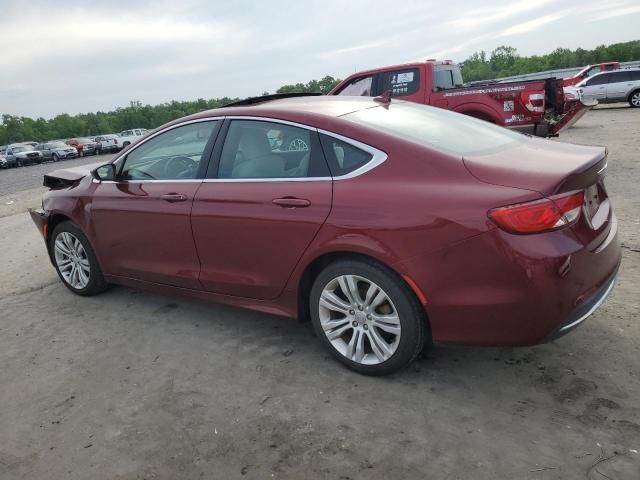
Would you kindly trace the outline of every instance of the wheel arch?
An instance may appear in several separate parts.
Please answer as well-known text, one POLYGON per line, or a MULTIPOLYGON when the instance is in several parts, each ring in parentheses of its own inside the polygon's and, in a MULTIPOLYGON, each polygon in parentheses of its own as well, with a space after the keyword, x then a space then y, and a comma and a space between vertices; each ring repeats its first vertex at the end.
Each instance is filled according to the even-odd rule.
POLYGON ((453 111, 486 121, 498 125, 502 125, 502 119, 498 113, 493 109, 483 104, 477 103, 468 103, 470 104, 465 104, 453 109, 453 111))
POLYGON ((365 253, 349 250, 338 250, 320 254, 308 263, 302 272, 298 281, 297 296, 298 318, 300 322, 306 322, 310 320, 309 313, 309 296, 314 281, 320 272, 330 264, 340 260, 349 259, 359 259, 375 263, 389 269, 396 277, 401 282, 406 285, 412 293, 414 299, 422 308, 424 314, 424 318, 430 328, 429 318, 426 309, 425 302, 420 299, 425 297, 412 279, 404 275, 391 265, 372 255, 365 253))

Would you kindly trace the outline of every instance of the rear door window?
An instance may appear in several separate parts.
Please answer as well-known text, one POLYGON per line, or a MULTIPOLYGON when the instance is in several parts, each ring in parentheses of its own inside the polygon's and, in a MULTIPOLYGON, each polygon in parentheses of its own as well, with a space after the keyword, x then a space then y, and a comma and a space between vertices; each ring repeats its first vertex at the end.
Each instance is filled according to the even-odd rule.
POLYGON ((380 73, 379 76, 379 92, 383 93, 390 90, 393 96, 404 96, 416 93, 419 89, 420 84, 419 71, 416 67, 411 69, 398 70, 380 73))
POLYGON ((611 74, 601 74, 592 78, 586 82, 586 86, 602 85, 608 83, 609 78, 611 74))
POLYGON ((608 83, 612 83, 625 82, 631 81, 631 72, 625 71, 621 71, 617 72, 613 72, 609 74, 609 79, 608 83))
POLYGON ((277 122, 250 120, 233 120, 229 126, 220 157, 218 172, 218 178, 227 179, 278 179, 316 177, 329 177, 329 171, 321 149, 316 131, 277 122))

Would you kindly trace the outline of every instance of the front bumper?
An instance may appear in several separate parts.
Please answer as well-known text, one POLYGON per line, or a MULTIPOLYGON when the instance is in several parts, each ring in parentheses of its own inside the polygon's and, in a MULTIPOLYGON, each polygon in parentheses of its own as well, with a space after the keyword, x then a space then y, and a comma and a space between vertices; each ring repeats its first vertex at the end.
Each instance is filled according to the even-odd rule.
POLYGON ((47 244, 48 237, 49 231, 48 233, 49 214, 41 209, 35 209, 29 208, 28 210, 31 217, 34 223, 43 237, 47 244))

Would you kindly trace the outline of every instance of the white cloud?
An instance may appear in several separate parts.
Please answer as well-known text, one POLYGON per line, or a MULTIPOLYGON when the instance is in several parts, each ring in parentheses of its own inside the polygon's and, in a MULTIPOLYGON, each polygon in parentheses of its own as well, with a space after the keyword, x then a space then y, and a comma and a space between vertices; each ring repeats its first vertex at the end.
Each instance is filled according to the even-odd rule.
POLYGON ((517 24, 508 28, 498 35, 502 37, 506 36, 517 35, 538 30, 543 26, 561 19, 564 16, 560 14, 550 14, 517 24))
POLYGON ((317 57, 324 59, 337 56, 351 53, 359 51, 378 47, 382 45, 381 42, 370 42, 372 43, 367 43, 333 50, 319 53, 317 57))
POLYGON ((493 24, 512 17, 535 10, 539 9, 552 0, 536 0, 538 1, 524 0, 526 1, 512 2, 505 6, 501 5, 492 9, 488 9, 484 8, 465 12, 457 18, 448 23, 455 28, 459 27, 464 28, 476 28, 493 24))
POLYGON ((591 21, 594 21, 612 18, 623 16, 636 14, 640 13, 640 5, 629 5, 629 6, 618 8, 611 8, 611 5, 607 10, 603 9, 601 14, 598 14, 592 17, 591 21))

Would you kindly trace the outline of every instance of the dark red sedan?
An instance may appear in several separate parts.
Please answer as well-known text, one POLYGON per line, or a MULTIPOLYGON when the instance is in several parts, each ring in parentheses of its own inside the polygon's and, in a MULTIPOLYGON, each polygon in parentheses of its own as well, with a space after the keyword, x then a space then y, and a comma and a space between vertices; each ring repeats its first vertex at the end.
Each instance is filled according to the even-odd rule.
POLYGON ((306 97, 275 100, 208 111, 165 124, 106 164, 59 171, 46 175, 43 210, 31 212, 45 239, 51 260, 64 284, 78 295, 94 295, 112 283, 176 293, 294 318, 311 319, 321 341, 342 363, 364 374, 383 374, 398 370, 411 362, 426 344, 529 345, 560 337, 585 320, 605 299, 613 287, 621 257, 617 234, 617 222, 603 181, 607 165, 606 148, 564 144, 526 136, 469 117, 436 108, 394 100, 348 97, 306 97))

